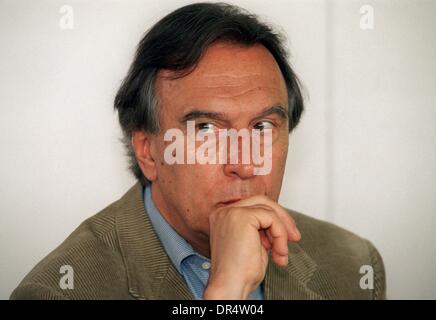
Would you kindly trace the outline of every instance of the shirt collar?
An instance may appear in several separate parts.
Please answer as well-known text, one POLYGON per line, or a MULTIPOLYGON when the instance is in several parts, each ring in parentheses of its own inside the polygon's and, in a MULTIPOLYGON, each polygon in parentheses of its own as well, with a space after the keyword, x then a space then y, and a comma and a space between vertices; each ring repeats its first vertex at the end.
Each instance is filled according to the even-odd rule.
POLYGON ((205 259, 209 260, 196 252, 191 245, 172 228, 159 212, 153 201, 151 191, 151 186, 147 185, 144 189, 145 208, 154 229, 166 252, 178 271, 182 274, 181 265, 184 259, 190 257, 188 256, 196 255, 205 259))

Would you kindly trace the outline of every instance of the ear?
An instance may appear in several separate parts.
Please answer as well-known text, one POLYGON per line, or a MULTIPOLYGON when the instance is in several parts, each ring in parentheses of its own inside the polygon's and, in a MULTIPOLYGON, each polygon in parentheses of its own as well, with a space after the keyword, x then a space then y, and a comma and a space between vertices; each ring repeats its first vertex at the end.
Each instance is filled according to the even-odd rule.
POLYGON ((137 130, 132 133, 131 141, 135 154, 136 158, 141 169, 144 175, 148 180, 152 182, 156 180, 157 176, 156 168, 156 164, 155 160, 152 155, 150 136, 146 133, 141 130, 137 130))

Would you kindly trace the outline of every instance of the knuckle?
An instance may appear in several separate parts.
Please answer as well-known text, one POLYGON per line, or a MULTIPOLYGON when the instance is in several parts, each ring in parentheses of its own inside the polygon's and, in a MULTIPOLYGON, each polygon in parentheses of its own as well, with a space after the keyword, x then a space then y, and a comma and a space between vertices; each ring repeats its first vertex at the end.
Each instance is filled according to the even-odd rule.
POLYGON ((273 209, 271 206, 269 206, 264 204, 260 204, 256 206, 258 208, 262 210, 264 210, 270 213, 275 213, 274 207, 273 209))

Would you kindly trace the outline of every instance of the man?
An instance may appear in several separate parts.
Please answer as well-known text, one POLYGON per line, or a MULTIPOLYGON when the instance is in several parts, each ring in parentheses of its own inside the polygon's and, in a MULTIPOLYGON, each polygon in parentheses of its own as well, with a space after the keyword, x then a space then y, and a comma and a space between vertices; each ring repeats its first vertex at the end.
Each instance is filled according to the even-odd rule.
POLYGON ((278 203, 289 143, 289 134, 297 125, 303 110, 303 102, 297 78, 287 61, 281 38, 255 17, 236 7, 224 4, 199 3, 180 8, 157 23, 140 42, 135 59, 115 99, 115 104, 131 160, 131 169, 139 181, 122 198, 86 221, 30 272, 12 294, 13 299, 378 299, 385 298, 385 279, 382 259, 370 242, 338 227, 283 208, 278 203), (199 140, 183 143, 181 148, 172 145, 174 136, 168 137, 169 132, 181 132, 183 137, 190 138, 189 127, 194 122, 194 134, 205 134, 211 139, 227 128, 261 133, 264 163, 271 159, 272 167, 261 175, 251 153, 248 161, 241 161, 256 145, 243 149, 243 136, 237 135, 236 161, 229 161, 232 145, 218 148, 219 162, 186 161, 189 150, 200 150, 199 140), (61 269, 70 271, 74 277, 65 282, 61 269), (371 269, 364 282, 360 272, 362 267, 371 269), (182 158, 184 163, 174 163, 174 157, 182 158))

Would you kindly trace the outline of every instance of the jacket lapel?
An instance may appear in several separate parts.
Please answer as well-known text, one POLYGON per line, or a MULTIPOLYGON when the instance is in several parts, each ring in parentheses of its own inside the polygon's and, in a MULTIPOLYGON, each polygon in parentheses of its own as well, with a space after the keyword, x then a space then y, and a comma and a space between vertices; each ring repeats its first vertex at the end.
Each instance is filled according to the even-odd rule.
POLYGON ((317 269, 317 265, 297 243, 289 243, 289 259, 287 267, 283 268, 277 266, 270 257, 267 269, 264 286, 265 290, 265 299, 270 300, 318 300, 324 298, 307 287, 307 284, 317 269))
POLYGON ((129 290, 131 295, 137 299, 194 299, 184 280, 172 264, 162 246, 152 226, 146 213, 143 198, 143 189, 141 184, 137 183, 124 195, 116 205, 120 208, 117 211, 116 220, 117 232, 121 251, 126 268, 129 290))

